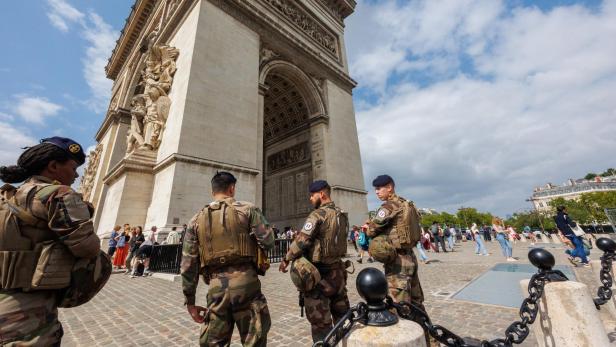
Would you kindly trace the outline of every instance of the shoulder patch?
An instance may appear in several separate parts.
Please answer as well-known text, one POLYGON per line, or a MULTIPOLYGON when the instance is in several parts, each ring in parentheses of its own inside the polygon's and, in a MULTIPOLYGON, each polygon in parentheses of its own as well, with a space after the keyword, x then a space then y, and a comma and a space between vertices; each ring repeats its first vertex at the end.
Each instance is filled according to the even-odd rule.
POLYGON ((312 222, 308 221, 304 224, 304 225, 303 229, 307 231, 309 231, 313 229, 314 228, 314 224, 312 222))
POLYGON ((383 218, 385 217, 387 213, 385 209, 381 208, 377 213, 377 215, 379 218, 383 218))
POLYGON ((87 205, 82 199, 81 195, 76 193, 64 195, 63 200, 68 216, 73 223, 76 223, 88 220, 91 218, 90 210, 89 210, 87 205))

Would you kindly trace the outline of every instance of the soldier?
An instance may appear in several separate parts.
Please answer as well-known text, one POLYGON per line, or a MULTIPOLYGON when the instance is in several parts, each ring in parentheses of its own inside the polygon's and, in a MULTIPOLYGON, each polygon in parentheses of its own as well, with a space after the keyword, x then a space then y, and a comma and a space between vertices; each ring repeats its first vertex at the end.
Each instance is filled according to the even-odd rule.
POLYGON ((388 282, 389 294, 395 302, 413 302, 423 307, 423 294, 417 272, 417 260, 414 254, 413 249, 421 237, 420 217, 413 203, 396 195, 394 180, 388 175, 382 175, 373 180, 377 196, 383 203, 369 224, 368 236, 373 239, 370 245, 371 255, 378 261, 383 263, 386 277, 388 282))
POLYGON ((269 264, 262 264, 263 251, 272 248, 274 244, 273 232, 261 211, 252 204, 234 200, 236 179, 230 172, 219 172, 211 179, 212 193, 214 201, 207 205, 193 217, 189 224, 184 237, 181 271, 185 301, 189 313, 195 322, 204 324, 201 331, 200 346, 217 346, 230 345, 234 324, 238 327, 243 346, 265 346, 271 323, 266 299, 262 292, 258 274, 263 275, 269 264), (195 295, 200 272, 209 286, 207 297, 207 308, 195 305, 195 295))
POLYGON ((288 266, 291 261, 291 278, 303 297, 307 314, 307 318, 311 324, 313 342, 322 341, 335 324, 350 308, 346 287, 347 274, 341 258, 345 256, 347 249, 347 243, 348 219, 346 213, 336 206, 330 197, 331 189, 326 181, 319 180, 312 183, 309 188, 310 194, 310 201, 315 210, 309 214, 303 227, 294 240, 279 267, 279 271, 286 272, 288 266))
POLYGON ((40 144, 27 148, 20 156, 16 165, 0 168, 0 179, 7 183, 0 188, 0 296, 0 346, 59 346, 63 335, 62 327, 58 319, 57 307, 74 307, 88 301, 101 289, 111 274, 111 264, 107 255, 100 251, 100 240, 94 232, 91 217, 94 209, 82 200, 82 196, 69 187, 78 176, 76 169, 85 162, 85 155, 80 145, 71 139, 54 137, 41 140, 40 144), (17 183, 26 181, 17 189, 8 183, 17 183))

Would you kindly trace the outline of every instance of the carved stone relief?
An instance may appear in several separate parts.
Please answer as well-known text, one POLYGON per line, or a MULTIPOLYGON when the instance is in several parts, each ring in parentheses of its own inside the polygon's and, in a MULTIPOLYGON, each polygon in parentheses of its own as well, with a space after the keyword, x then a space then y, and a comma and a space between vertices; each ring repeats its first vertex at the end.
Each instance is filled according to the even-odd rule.
POLYGON ((314 39, 328 51, 338 57, 338 39, 326 30, 315 20, 296 4, 295 0, 263 0, 278 10, 287 18, 299 27, 305 33, 314 39))
POLYGON ((101 143, 98 143, 94 150, 90 151, 88 158, 88 164, 85 169, 81 180, 80 189, 83 195, 83 199, 87 201, 91 201, 91 194, 93 187, 94 180, 97 172, 101 157, 103 146, 101 143))
POLYGON ((276 171, 285 169, 296 165, 301 163, 308 162, 311 158, 309 145, 308 142, 302 142, 302 143, 295 145, 280 151, 268 156, 267 161, 267 168, 270 173, 276 171))
POLYGON ((276 58, 280 57, 280 55, 272 50, 268 48, 262 48, 260 54, 260 64, 263 64, 272 60, 276 58))
POLYGON ((171 101, 168 95, 176 69, 176 60, 179 54, 179 50, 170 46, 155 44, 157 34, 155 30, 147 37, 145 57, 145 69, 141 72, 142 78, 140 83, 144 90, 143 94, 135 95, 131 101, 131 125, 127 137, 128 146, 126 153, 130 153, 136 149, 136 143, 140 149, 155 150, 159 148, 162 135, 170 109, 171 101))

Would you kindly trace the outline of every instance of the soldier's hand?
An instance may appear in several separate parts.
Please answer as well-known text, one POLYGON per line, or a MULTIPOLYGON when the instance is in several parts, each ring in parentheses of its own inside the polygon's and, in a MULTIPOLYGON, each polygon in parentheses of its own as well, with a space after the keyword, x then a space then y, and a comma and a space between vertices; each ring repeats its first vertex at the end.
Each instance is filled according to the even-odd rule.
POLYGON ((192 305, 187 305, 187 307, 188 311, 192 318, 196 323, 203 323, 205 320, 207 313, 208 309, 200 306, 192 305))
POLYGON ((280 264, 279 267, 279 271, 285 273, 287 272, 288 263, 287 261, 283 259, 280 264))

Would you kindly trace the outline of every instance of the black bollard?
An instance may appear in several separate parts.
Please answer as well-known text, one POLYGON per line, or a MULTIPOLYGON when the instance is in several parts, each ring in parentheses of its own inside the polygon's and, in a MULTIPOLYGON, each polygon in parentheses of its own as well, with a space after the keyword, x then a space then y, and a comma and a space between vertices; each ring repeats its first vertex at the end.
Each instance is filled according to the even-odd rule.
POLYGON ((388 285, 384 273, 374 267, 368 267, 359 272, 356 281, 357 290, 361 297, 365 299, 368 307, 367 312, 367 318, 362 323, 369 326, 388 326, 398 323, 398 317, 389 310, 385 301, 388 291, 388 285))
POLYGON ((553 255, 548 251, 544 249, 538 248, 534 248, 529 251, 528 256, 529 261, 536 267, 539 269, 539 273, 541 274, 545 273, 546 279, 549 281, 564 281, 568 278, 561 272, 557 270, 552 270, 555 264, 555 259, 553 255))
POLYGON ((606 253, 612 253, 616 251, 616 242, 611 239, 603 237, 598 239, 597 239, 595 243, 598 248, 602 251, 606 253))

